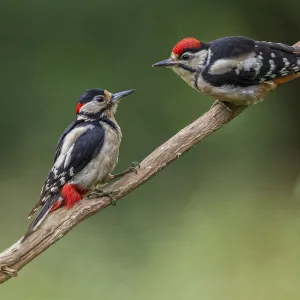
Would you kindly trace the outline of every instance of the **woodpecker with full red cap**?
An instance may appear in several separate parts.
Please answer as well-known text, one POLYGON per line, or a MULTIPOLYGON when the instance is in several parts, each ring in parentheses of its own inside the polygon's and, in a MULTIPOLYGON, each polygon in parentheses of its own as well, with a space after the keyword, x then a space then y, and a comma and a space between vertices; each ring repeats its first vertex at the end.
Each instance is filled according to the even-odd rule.
POLYGON ((135 90, 128 90, 113 94, 103 89, 91 89, 84 92, 79 98, 76 108, 76 119, 68 126, 59 139, 55 154, 53 166, 42 188, 40 199, 29 214, 30 218, 38 209, 39 211, 27 231, 22 240, 24 240, 31 232, 35 231, 48 214, 49 212, 53 211, 62 206, 70 208, 98 185, 105 183, 112 179, 123 175, 134 170, 130 168, 124 172, 116 175, 109 174, 115 167, 118 160, 119 150, 122 135, 121 130, 114 117, 118 104, 120 99, 132 93, 135 90))
POLYGON ((155 67, 164 67, 171 68, 176 73, 192 87, 223 102, 229 102, 238 105, 249 105, 261 101, 268 92, 274 90, 277 86, 300 76, 300 42, 293 46, 289 46, 281 43, 266 42, 258 41, 242 36, 233 36, 231 37, 224 37, 208 43, 201 42, 194 38, 185 38, 177 43, 173 49, 170 58, 154 64, 155 67))

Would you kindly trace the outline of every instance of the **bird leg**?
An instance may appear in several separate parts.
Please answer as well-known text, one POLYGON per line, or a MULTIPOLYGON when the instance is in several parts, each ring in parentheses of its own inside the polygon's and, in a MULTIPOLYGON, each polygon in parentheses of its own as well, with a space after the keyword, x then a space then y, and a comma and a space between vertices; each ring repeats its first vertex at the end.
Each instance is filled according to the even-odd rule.
POLYGON ((95 188, 87 197, 90 199, 101 197, 105 197, 106 196, 110 199, 111 205, 115 206, 116 205, 116 201, 113 196, 114 194, 118 194, 119 192, 119 190, 112 190, 110 191, 97 188, 95 188))
POLYGON ((116 175, 108 174, 108 175, 104 183, 99 184, 93 191, 88 194, 87 198, 92 199, 92 198, 105 197, 105 196, 109 197, 112 205, 116 205, 116 201, 113 196, 113 195, 118 193, 120 191, 118 190, 114 190, 110 191, 100 188, 106 185, 111 181, 118 178, 122 177, 127 174, 133 172, 137 173, 137 169, 140 168, 140 164, 137 162, 132 162, 130 167, 124 171, 120 173, 114 174, 116 175))
POLYGON ((137 174, 137 170, 140 168, 140 164, 138 162, 134 161, 135 162, 132 162, 130 167, 124 171, 116 174, 115 175, 109 174, 109 177, 107 182, 108 182, 115 179, 125 176, 126 174, 134 172, 136 174, 137 174))

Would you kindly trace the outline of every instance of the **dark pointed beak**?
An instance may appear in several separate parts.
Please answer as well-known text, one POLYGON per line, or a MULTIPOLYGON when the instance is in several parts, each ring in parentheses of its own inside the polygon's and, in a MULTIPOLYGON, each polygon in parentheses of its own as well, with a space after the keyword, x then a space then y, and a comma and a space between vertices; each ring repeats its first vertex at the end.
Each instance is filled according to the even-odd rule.
POLYGON ((174 59, 170 57, 170 58, 163 60, 152 65, 154 67, 171 67, 177 65, 177 63, 174 59))
POLYGON ((125 97, 130 94, 134 92, 136 90, 132 89, 130 90, 128 90, 112 94, 111 101, 111 103, 115 103, 116 102, 122 98, 125 97))

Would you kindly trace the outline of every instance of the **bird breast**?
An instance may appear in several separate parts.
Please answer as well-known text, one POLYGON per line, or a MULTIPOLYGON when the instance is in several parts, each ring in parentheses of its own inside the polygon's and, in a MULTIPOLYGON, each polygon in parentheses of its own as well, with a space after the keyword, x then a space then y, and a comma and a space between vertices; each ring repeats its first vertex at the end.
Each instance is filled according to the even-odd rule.
POLYGON ((233 85, 225 85, 218 87, 212 85, 208 82, 204 80, 201 74, 197 79, 197 84, 196 88, 200 91, 217 99, 221 101, 228 102, 232 103, 236 105, 248 105, 256 103, 263 100, 264 96, 269 92, 275 89, 278 85, 271 81, 268 81, 260 84, 246 87, 242 87, 233 85))
POLYGON ((77 185, 84 189, 89 190, 93 188, 97 185, 105 181, 109 173, 113 171, 118 161, 119 149, 121 141, 121 133, 120 129, 116 130, 107 124, 101 121, 101 124, 105 130, 105 136, 103 145, 97 156, 87 164, 87 166, 81 170, 78 174, 76 174, 70 183, 77 185))

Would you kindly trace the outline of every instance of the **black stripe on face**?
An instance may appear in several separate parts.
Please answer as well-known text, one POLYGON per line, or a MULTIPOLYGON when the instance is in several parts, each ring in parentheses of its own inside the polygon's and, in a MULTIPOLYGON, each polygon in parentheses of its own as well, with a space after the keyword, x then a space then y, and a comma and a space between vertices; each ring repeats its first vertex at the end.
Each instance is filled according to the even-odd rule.
POLYGON ((196 71, 196 69, 191 67, 187 65, 185 65, 181 63, 180 64, 179 62, 178 67, 190 72, 191 73, 195 73, 196 71))

